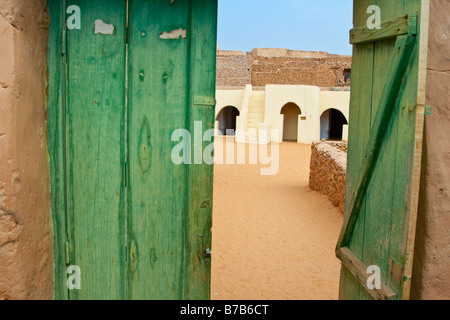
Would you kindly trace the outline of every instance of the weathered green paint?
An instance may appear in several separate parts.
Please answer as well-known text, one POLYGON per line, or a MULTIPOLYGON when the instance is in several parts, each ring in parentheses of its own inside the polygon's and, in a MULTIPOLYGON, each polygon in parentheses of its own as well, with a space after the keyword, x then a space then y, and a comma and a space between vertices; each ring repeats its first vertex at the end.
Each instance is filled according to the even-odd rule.
POLYGON ((208 299, 210 288, 210 259, 204 253, 211 245, 212 191, 213 166, 209 165, 175 165, 171 159, 172 148, 179 142, 171 142, 172 133, 179 128, 193 131, 195 121, 201 121, 205 132, 214 121, 214 108, 193 106, 194 96, 204 97, 206 102, 214 101, 217 10, 217 0, 144 1, 138 0, 89 1, 85 0, 49 0, 52 21, 49 56, 50 101, 49 105, 50 125, 49 135, 51 160, 55 239, 55 297, 61 299, 208 299), (82 289, 69 292, 65 286, 65 243, 69 246, 69 264, 80 266, 82 274, 82 289), (82 29, 66 30, 64 12, 71 4, 81 8, 82 29), (115 27, 112 35, 94 34, 97 18, 115 27), (180 28, 186 31, 186 38, 161 39, 160 35, 180 28), (62 40, 66 31, 67 41, 62 40))
POLYGON ((66 0, 66 7, 77 5, 81 10, 81 30, 67 30, 67 85, 66 120, 65 124, 66 138, 67 211, 70 264, 80 266, 82 290, 70 290, 70 299, 125 299, 125 249, 125 200, 124 177, 125 151, 124 135, 125 125, 125 81, 126 15, 126 2, 122 0, 111 0, 107 2, 87 0, 66 0), (95 22, 98 18, 114 26, 115 30, 113 35, 95 34, 95 22))
MULTIPOLYGON (((186 297, 191 300, 201 300, 209 298, 210 292, 211 268, 211 261, 207 253, 211 248, 212 235, 211 231, 212 227, 213 191, 212 187, 213 183, 214 169, 212 165, 204 163, 200 165, 191 165, 188 169, 188 179, 189 191, 187 199, 186 240, 186 276, 187 280, 186 287, 186 297)), ((209 97, 212 101, 215 96, 216 62, 217 0, 191 0, 192 5, 190 18, 191 24, 190 36, 192 37, 190 56, 190 95, 188 112, 189 116, 188 127, 190 132, 194 133, 194 122, 198 121, 202 123, 203 131, 214 128, 215 116, 214 106, 206 107, 193 104, 194 98, 198 96, 209 97)), ((211 143, 207 141, 205 145, 211 143)), ((203 145, 202 150, 206 147, 203 145)))
POLYGON ((186 128, 188 92, 188 52, 190 39, 163 40, 158 37, 161 33, 188 27, 189 1, 177 1, 171 5, 169 1, 146 1, 132 0, 130 4, 129 36, 130 42, 128 132, 128 171, 129 175, 128 192, 128 245, 130 249, 128 276, 129 298, 141 298, 182 299, 185 278, 184 263, 185 231, 185 207, 187 191, 186 174, 186 166, 175 166, 171 160, 171 150, 174 145, 170 142, 173 129, 186 128))
POLYGON ((64 92, 64 58, 61 53, 62 35, 62 27, 64 24, 64 18, 62 14, 62 1, 56 0, 48 2, 51 21, 49 36, 49 43, 54 45, 48 45, 48 138, 52 202, 52 213, 54 240, 54 278, 55 284, 54 297, 57 299, 68 299, 68 294, 67 287, 63 285, 67 281, 66 266, 66 259, 65 246, 67 239, 65 207, 65 183, 64 154, 63 150, 64 144, 64 133, 63 129, 64 117, 64 101, 65 97, 64 92))
MULTIPOLYGON (((392 261, 404 268, 406 260, 406 239, 408 231, 408 222, 409 202, 412 179, 413 165, 416 149, 416 110, 418 90, 418 63, 420 32, 417 37, 405 36, 371 42, 363 42, 354 46, 352 73, 352 87, 350 113, 351 124, 349 135, 349 141, 346 201, 346 221, 337 248, 346 247, 367 266, 376 265, 381 268, 381 277, 384 284, 397 294, 397 298, 402 298, 404 282, 397 282, 396 272, 391 272, 392 261), (402 63, 406 62, 404 76, 395 80, 393 76, 398 67, 393 67, 397 51, 403 41, 405 46, 415 43, 410 49, 411 57, 403 57, 402 63), (375 130, 384 123, 382 131, 375 130), (393 112, 388 116, 389 108, 393 112)), ((420 0, 391 1, 387 0, 359 0, 354 2, 354 28, 365 26, 369 16, 366 12, 369 5, 378 5, 381 9, 383 21, 403 15, 420 17, 420 0)), ((343 266, 341 274, 340 299, 372 299, 366 288, 361 285, 347 267, 343 266)), ((420 19, 417 18, 417 30, 420 30, 420 19)))

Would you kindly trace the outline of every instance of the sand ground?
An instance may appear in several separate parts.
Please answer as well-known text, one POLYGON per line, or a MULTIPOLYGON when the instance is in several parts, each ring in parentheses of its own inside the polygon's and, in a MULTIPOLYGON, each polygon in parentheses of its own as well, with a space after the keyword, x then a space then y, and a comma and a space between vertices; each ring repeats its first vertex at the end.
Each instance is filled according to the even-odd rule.
POLYGON ((280 146, 280 166, 278 174, 273 176, 260 176, 260 165, 216 165, 214 188, 212 284, 211 298, 218 300, 305 300, 338 299, 340 264, 335 255, 334 250, 343 220, 343 216, 331 203, 326 196, 311 190, 308 186, 311 146, 283 142, 280 146))

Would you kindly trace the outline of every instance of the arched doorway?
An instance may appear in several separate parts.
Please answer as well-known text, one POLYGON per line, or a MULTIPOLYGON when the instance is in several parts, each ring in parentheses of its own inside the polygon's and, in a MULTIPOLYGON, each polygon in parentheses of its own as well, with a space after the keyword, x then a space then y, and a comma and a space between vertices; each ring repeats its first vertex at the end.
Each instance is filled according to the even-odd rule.
POLYGON ((320 119, 321 129, 321 140, 327 140, 342 141, 343 137, 343 126, 349 124, 342 112, 336 109, 328 109, 322 114, 320 119))
POLYGON ((301 109, 299 108, 297 104, 291 102, 288 103, 282 108, 281 113, 284 117, 283 130, 283 141, 298 141, 298 120, 301 113, 301 109))
POLYGON ((221 110, 216 119, 219 123, 219 135, 234 135, 236 130, 236 119, 240 114, 239 110, 236 107, 232 106, 227 106, 221 110))

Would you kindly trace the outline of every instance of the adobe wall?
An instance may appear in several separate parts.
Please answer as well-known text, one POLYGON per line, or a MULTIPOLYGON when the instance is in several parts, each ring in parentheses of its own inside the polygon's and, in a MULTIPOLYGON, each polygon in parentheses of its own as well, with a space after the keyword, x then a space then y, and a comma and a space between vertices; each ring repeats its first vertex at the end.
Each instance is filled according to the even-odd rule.
POLYGON ((47 148, 46 73, 46 50, 49 19, 45 0, 0 0, 0 300, 9 299, 51 299, 53 295, 53 244, 50 214, 50 199, 47 148))
POLYGON ((433 108, 432 114, 425 116, 425 130, 418 218, 412 286, 412 299, 450 299, 450 141, 449 134, 450 120, 450 23, 450 0, 431 0, 430 17, 428 64, 426 104, 433 108))

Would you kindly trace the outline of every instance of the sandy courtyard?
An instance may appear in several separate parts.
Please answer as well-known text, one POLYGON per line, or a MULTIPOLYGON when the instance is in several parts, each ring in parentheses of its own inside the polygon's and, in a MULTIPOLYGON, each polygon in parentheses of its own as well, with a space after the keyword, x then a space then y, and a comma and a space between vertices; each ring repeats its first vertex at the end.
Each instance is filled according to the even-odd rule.
POLYGON ((278 174, 273 176, 260 176, 260 165, 215 165, 213 232, 212 286, 211 297, 216 300, 301 300, 338 299, 340 264, 335 255, 334 250, 343 220, 343 216, 326 197, 308 188, 311 147, 294 143, 282 143, 280 147, 280 166, 278 174))

